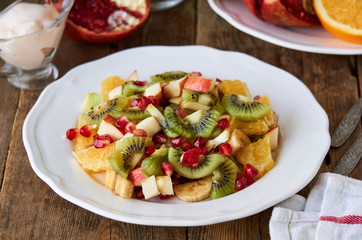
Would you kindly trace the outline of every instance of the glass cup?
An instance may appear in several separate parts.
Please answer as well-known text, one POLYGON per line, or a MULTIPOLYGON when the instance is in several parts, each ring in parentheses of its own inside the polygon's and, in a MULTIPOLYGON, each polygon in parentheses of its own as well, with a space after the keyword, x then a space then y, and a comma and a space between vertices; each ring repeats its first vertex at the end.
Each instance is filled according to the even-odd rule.
POLYGON ((156 11, 168 9, 176 6, 182 2, 184 1, 182 0, 151 0, 151 11, 156 11))
MULTIPOLYGON (((58 47, 63 34, 66 21, 68 14, 75 0, 50 0, 51 4, 56 8, 59 13, 59 15, 54 22, 42 29, 38 27, 39 30, 31 31, 22 35, 9 38, 0 38, 0 57, 5 63, 0 70, 0 77, 7 78, 9 83, 21 89, 35 90, 44 88, 48 84, 53 81, 58 77, 58 70, 51 62, 54 55, 58 47)), ((0 16, 21 2, 28 2, 26 1, 17 1, 10 5, 0 13, 0 16)), ((37 24, 32 22, 31 24, 37 24)))

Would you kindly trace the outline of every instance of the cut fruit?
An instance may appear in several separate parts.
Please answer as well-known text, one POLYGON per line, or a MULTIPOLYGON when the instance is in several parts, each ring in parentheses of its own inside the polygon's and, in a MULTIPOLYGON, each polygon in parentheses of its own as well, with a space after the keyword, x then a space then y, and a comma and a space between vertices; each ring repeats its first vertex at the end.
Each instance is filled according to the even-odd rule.
POLYGON ((187 89, 199 92, 207 93, 213 89, 215 85, 215 83, 213 80, 213 79, 195 76, 190 76, 185 83, 184 88, 187 89))
POLYGON ((180 71, 170 71, 172 72, 167 72, 159 74, 158 74, 151 76, 152 83, 153 82, 159 82, 163 81, 168 82, 173 80, 177 80, 186 76, 187 74, 186 72, 180 71))
POLYGON ((160 193, 160 194, 165 195, 174 195, 173 186, 172 181, 170 176, 159 176, 155 177, 158 189, 160 193))
MULTIPOLYGON (((264 117, 264 121, 265 121, 269 128, 270 129, 274 128, 277 124, 277 120, 274 112, 272 108, 271 108, 270 112, 264 117)), ((270 100, 268 95, 264 95, 255 101, 262 103, 263 104, 265 104, 271 106, 270 100)))
POLYGON ((212 188, 210 196, 213 200, 214 199, 220 198, 226 196, 235 192, 235 182, 237 175, 237 173, 239 170, 238 166, 231 160, 229 158, 225 158, 225 161, 222 163, 220 165, 212 174, 213 175, 212 180, 212 188))
POLYGON ((361 10, 362 6, 360 1, 352 0, 346 0, 342 1, 338 0, 314 0, 314 8, 320 21, 325 29, 330 33, 336 37, 342 40, 358 44, 362 44, 362 14, 361 10))
POLYGON ((104 102, 104 97, 102 95, 95 93, 88 93, 84 100, 83 101, 81 108, 82 108, 83 112, 88 112, 91 108, 96 106, 104 102))
POLYGON ((220 114, 218 111, 214 110, 199 110, 187 116, 184 120, 189 122, 192 130, 196 132, 196 136, 199 136, 207 138, 210 136, 213 130, 216 126, 218 123, 219 118, 220 114))
POLYGON ((109 92, 116 87, 117 87, 124 84, 126 81, 121 78, 118 76, 113 76, 105 79, 101 82, 100 87, 101 94, 103 97, 105 101, 109 100, 109 92))
POLYGON ((176 195, 180 200, 190 202, 195 202, 203 200, 209 197, 210 195, 212 184, 212 177, 210 176, 205 177, 205 178, 195 181, 174 186, 174 190, 176 195))
POLYGON ((146 180, 142 182, 142 191, 144 195, 145 199, 148 199, 159 195, 160 193, 158 189, 156 180, 155 176, 152 176, 146 179, 146 180))
POLYGON ((136 168, 129 174, 129 178, 134 186, 141 186, 141 183, 148 178, 148 176, 142 168, 136 168))
POLYGON ((160 83, 155 83, 157 84, 154 84, 147 88, 146 89, 144 93, 144 96, 148 97, 149 96, 153 96, 159 99, 162 95, 162 91, 160 83))
POLYGON ((172 130, 167 123, 167 122, 164 116, 154 105, 150 104, 149 104, 146 109, 146 111, 148 111, 151 116, 155 117, 164 131, 166 135, 170 138, 174 138, 179 136, 179 134, 172 130))
POLYGON ((161 167, 161 163, 167 161, 168 161, 168 148, 160 148, 151 155, 150 157, 146 158, 142 161, 141 168, 145 171, 147 175, 152 176, 152 175, 159 176, 163 175, 163 172, 161 167))
POLYGON ((164 88, 163 96, 166 98, 173 98, 181 96, 181 92, 187 79, 187 77, 182 78, 177 80, 170 81, 164 88))
POLYGON ((246 83, 238 80, 233 80, 235 81, 229 80, 223 80, 219 86, 220 89, 223 94, 230 94, 242 95, 250 99, 251 99, 251 95, 246 83))
POLYGON ((148 112, 144 110, 142 110, 137 107, 131 107, 133 108, 124 109, 126 110, 121 110, 119 113, 120 116, 124 115, 127 116, 130 121, 137 120, 142 120, 150 116, 148 112))
POLYGON ((136 129, 142 129, 145 131, 146 131, 148 137, 152 137, 162 129, 160 125, 156 119, 156 118, 152 116, 143 120, 139 123, 136 125, 136 129))
POLYGON ((192 168, 182 165, 180 161, 182 156, 183 152, 171 147, 169 150, 168 155, 169 162, 171 163, 175 171, 181 175, 191 179, 196 179, 205 177, 209 175, 224 161, 224 157, 222 155, 218 154, 212 154, 205 156, 200 156, 200 160, 197 168, 192 168))
POLYGON ((166 107, 164 111, 164 115, 167 123, 170 128, 173 132, 175 132, 180 135, 185 137, 186 138, 191 138, 196 135, 192 128, 188 125, 173 111, 171 107, 166 107))
POLYGON ((211 108, 208 106, 206 106, 202 104, 195 102, 193 102, 183 101, 180 106, 185 109, 196 110, 194 111, 199 110, 208 110, 211 108))
POLYGON ((253 121, 245 122, 239 121, 237 128, 247 135, 247 136, 258 135, 262 135, 268 132, 269 131, 269 127, 268 126, 264 120, 255 120, 257 121, 253 121))
POLYGON ((222 100, 222 104, 224 108, 231 116, 235 116, 237 118, 241 120, 248 121, 256 120, 261 118, 268 114, 271 110, 271 107, 268 105, 259 103, 259 102, 251 100, 247 98, 242 95, 233 95, 235 94, 229 95, 224 95, 224 96, 222 100))
POLYGON ((110 100, 118 97, 122 95, 123 93, 123 86, 122 85, 115 87, 115 88, 110 91, 109 90, 108 99, 110 100))
POLYGON ((143 157, 145 149, 151 142, 151 138, 147 137, 133 137, 125 138, 125 137, 120 140, 116 142, 117 144, 116 150, 109 156, 109 160, 114 170, 122 177, 127 178, 129 174, 143 157))
POLYGON ((107 114, 102 120, 98 130, 98 134, 100 135, 104 135, 108 134, 113 140, 114 141, 121 139, 123 137, 123 133, 116 127, 116 118, 112 117, 111 115, 107 114))
POLYGON ((112 170, 112 166, 108 160, 109 156, 115 151, 115 143, 111 143, 111 144, 103 148, 95 148, 94 146, 87 148, 75 151, 72 152, 75 157, 78 161, 82 167, 84 169, 88 171, 99 172, 101 171, 112 170))
POLYGON ((181 161, 180 163, 185 166, 190 168, 194 168, 194 169, 198 168, 199 161, 200 159, 201 149, 200 147, 196 147, 196 148, 191 149, 185 152, 184 153, 181 157, 181 161))
POLYGON ((223 143, 227 142, 229 140, 230 136, 230 131, 227 129, 226 129, 215 138, 208 141, 207 142, 205 148, 209 151, 223 143))
POLYGON ((134 188, 134 186, 131 181, 118 175, 116 176, 116 180, 114 188, 114 192, 124 198, 131 198, 133 194, 134 188))
POLYGON ((251 143, 250 139, 241 131, 239 129, 235 129, 232 133, 230 139, 226 142, 229 143, 231 146, 233 151, 232 155, 235 155, 238 151, 238 150, 247 145, 251 143))
POLYGON ((242 164, 245 166, 246 164, 250 164, 251 165, 258 170, 258 174, 255 179, 259 179, 263 176, 274 167, 274 161, 272 158, 271 150, 270 145, 270 140, 269 136, 265 136, 264 138, 260 139, 256 142, 252 143, 241 149, 237 156, 237 160, 242 164))
POLYGON ((272 129, 267 133, 264 135, 268 135, 270 138, 270 143, 271 151, 273 151, 277 149, 278 145, 278 139, 279 131, 279 127, 276 127, 272 129))
POLYGON ((127 97, 140 93, 144 93, 145 89, 151 86, 151 84, 143 86, 136 85, 134 81, 127 81, 123 86, 123 95, 127 97))

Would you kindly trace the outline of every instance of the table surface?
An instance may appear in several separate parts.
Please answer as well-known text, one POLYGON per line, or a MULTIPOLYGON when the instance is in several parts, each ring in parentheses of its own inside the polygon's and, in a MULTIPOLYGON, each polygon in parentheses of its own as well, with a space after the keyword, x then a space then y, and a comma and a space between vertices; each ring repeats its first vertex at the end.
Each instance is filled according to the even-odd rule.
MULTIPOLYGON (((157 227, 129 224, 108 219, 83 209, 65 200, 58 195, 34 173, 29 163, 22 139, 22 127, 25 117, 36 101, 41 91, 23 91, 10 86, 5 79, 0 79, 1 101, 0 136, 0 239, 183 239, 269 239, 269 220, 273 209, 270 208, 258 214, 246 218, 213 225, 194 227, 157 227)), ((334 130, 347 111, 360 98, 362 87, 362 56, 341 56, 306 53, 276 46, 243 33, 234 28, 212 11, 206 0, 187 0, 180 5, 170 10, 151 13, 147 21, 138 32, 126 40, 106 45, 91 45, 78 43, 64 37, 53 62, 59 69, 61 76, 77 65, 90 61, 127 48, 150 45, 204 45, 225 50, 231 50, 246 53, 289 72, 304 82, 327 113, 330 120, 330 133, 334 130)), ((348 148, 362 132, 361 122, 346 143, 338 148, 331 148, 318 173, 331 171, 348 148)), ((362 161, 349 176, 362 180, 362 161)), ((315 179, 299 193, 306 197, 315 179)))

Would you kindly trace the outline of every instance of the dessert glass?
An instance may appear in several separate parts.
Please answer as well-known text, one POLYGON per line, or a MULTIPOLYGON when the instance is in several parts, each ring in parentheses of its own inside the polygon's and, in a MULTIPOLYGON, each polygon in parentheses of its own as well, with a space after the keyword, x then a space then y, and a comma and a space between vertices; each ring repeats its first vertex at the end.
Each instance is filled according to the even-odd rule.
MULTIPOLYGON (((63 34, 66 21, 68 14, 75 0, 50 0, 49 2, 53 5, 59 13, 59 15, 54 22, 40 30, 38 30, 18 36, 10 38, 0 38, 0 57, 5 63, 0 69, 0 78, 7 78, 9 83, 21 89, 34 90, 42 89, 48 84, 58 78, 58 70, 51 62, 54 55, 58 47, 63 34)), ((8 11, 18 3, 28 1, 16 1, 1 12, 0 15, 8 11)), ((42 0, 40 4, 45 4, 42 0)))

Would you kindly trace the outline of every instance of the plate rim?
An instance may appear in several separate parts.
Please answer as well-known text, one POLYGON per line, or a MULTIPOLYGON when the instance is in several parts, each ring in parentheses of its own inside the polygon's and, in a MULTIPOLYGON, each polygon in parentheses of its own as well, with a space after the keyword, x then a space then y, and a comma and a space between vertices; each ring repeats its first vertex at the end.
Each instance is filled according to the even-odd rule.
POLYGON ((341 48, 325 47, 319 47, 294 43, 281 39, 274 37, 249 27, 236 21, 232 16, 222 9, 217 6, 216 2, 220 2, 220 0, 207 0, 211 9, 226 21, 234 27, 239 30, 254 37, 281 47, 289 48, 289 49, 308 52, 313 53, 327 54, 340 55, 358 55, 362 54, 362 44, 360 49, 341 48))
POLYGON ((329 122, 327 114, 315 98, 309 89, 297 78, 288 72, 244 53, 234 51, 222 50, 210 47, 198 45, 174 46, 165 46, 158 45, 154 46, 145 46, 132 48, 120 51, 101 58, 75 67, 65 74, 63 77, 47 86, 42 92, 33 107, 29 112, 24 122, 23 129, 23 141, 31 166, 36 174, 56 192, 59 196, 85 209, 102 216, 119 221, 137 224, 156 226, 197 226, 213 224, 238 219, 252 215, 262 211, 287 198, 300 190, 311 181, 318 171, 325 155, 328 151, 330 143, 329 126, 329 122), (32 150, 31 143, 31 126, 36 124, 34 118, 39 117, 39 112, 37 116, 37 109, 44 108, 44 100, 51 98, 58 86, 67 83, 67 78, 88 65, 93 64, 115 55, 127 53, 144 49, 158 49, 161 48, 166 48, 170 50, 175 49, 202 49, 205 51, 210 51, 225 54, 232 54, 243 55, 249 59, 253 59, 253 61, 257 61, 270 68, 294 79, 296 84, 303 89, 304 93, 309 95, 310 100, 314 101, 314 106, 324 117, 322 121, 325 128, 324 130, 326 143, 324 147, 320 152, 319 161, 311 172, 309 176, 299 183, 297 187, 293 185, 295 190, 287 194, 283 194, 271 201, 250 211, 239 214, 235 213, 224 216, 220 216, 207 219, 178 220, 174 218, 171 220, 166 217, 162 219, 146 218, 138 218, 108 212, 104 209, 100 209, 86 201, 77 197, 63 189, 44 171, 43 166, 39 166, 36 160, 36 155, 41 153, 40 149, 32 150))

